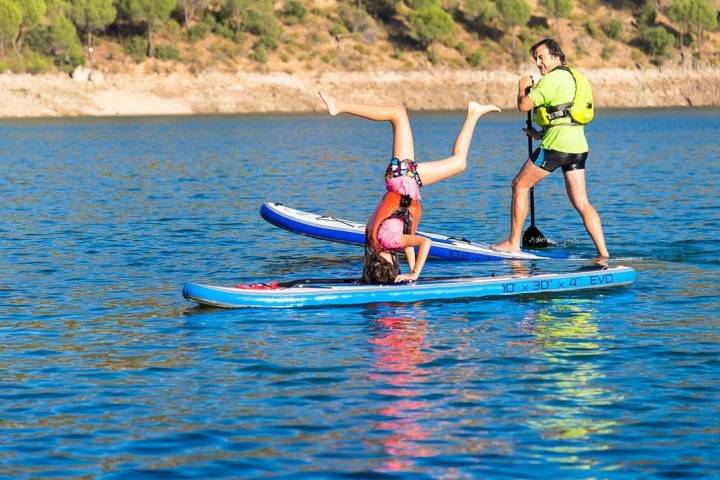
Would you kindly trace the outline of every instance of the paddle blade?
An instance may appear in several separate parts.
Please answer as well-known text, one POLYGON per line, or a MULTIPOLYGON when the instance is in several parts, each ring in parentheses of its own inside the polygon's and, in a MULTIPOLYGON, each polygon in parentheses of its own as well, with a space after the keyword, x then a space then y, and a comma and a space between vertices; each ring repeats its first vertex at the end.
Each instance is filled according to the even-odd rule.
POLYGON ((522 240, 523 246, 527 248, 544 248, 548 246, 548 241, 545 237, 534 225, 530 225, 523 235, 522 240))

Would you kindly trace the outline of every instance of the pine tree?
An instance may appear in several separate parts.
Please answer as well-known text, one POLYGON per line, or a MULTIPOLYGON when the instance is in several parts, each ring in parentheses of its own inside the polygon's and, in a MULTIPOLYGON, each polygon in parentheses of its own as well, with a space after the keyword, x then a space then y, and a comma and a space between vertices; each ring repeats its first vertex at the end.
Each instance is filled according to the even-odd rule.
POLYGON ((524 25, 528 22, 531 16, 531 8, 526 0, 497 0, 496 4, 502 24, 511 31, 511 42, 513 55, 516 56, 516 45, 517 27, 524 25))
POLYGON ((108 25, 114 21, 116 16, 116 10, 113 4, 113 0, 71 0, 70 16, 74 24, 85 34, 87 48, 93 47, 92 36, 94 31, 102 30, 108 25))
POLYGON ((155 46, 153 34, 155 29, 159 24, 167 19, 172 11, 176 6, 176 0, 118 0, 117 5, 134 22, 144 24, 146 28, 148 46, 147 53, 149 56, 153 56, 155 46))
POLYGON ((6 42, 14 43, 19 31, 22 18, 22 13, 19 6, 13 0, 0 0, 0 55, 5 56, 5 51, 4 46, 6 42))

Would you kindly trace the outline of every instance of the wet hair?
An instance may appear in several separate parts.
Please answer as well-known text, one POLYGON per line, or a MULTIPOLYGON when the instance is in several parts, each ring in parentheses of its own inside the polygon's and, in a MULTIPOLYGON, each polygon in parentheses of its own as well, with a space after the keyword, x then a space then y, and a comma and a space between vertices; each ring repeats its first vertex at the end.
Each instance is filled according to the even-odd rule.
POLYGON ((396 253, 391 253, 393 262, 389 262, 374 251, 369 245, 365 245, 365 254, 363 270, 362 282, 366 284, 394 284, 396 276, 400 274, 400 268, 398 259, 396 253))
POLYGON ((562 65, 566 65, 565 55, 560 46, 558 42, 551 38, 547 38, 540 41, 533 45, 530 49, 530 53, 534 56, 536 50, 543 45, 547 47, 549 52, 552 56, 559 57, 562 65))

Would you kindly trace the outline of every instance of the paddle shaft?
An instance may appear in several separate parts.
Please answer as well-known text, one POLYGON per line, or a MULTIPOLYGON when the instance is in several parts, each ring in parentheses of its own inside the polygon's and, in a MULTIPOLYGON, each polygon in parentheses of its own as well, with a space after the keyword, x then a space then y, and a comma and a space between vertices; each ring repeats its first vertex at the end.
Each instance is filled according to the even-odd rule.
MULTIPOLYGON (((530 189, 529 196, 531 219, 531 226, 535 226, 535 216, 534 193, 534 187, 530 189)), ((532 110, 527 112, 527 117, 526 124, 528 131, 532 129, 532 110)), ((533 151, 532 138, 529 134, 527 137, 528 141, 528 158, 531 158, 533 151)))

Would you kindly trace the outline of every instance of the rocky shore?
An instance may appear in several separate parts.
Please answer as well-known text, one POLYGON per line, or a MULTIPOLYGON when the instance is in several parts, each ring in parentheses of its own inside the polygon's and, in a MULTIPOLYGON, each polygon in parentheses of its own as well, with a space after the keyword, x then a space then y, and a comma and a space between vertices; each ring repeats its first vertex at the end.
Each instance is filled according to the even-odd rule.
MULTIPOLYGON (((322 89, 358 102, 401 101, 411 110, 451 110, 463 108, 469 100, 495 104, 504 108, 513 107, 517 78, 522 74, 538 74, 530 69, 525 72, 465 70, 443 70, 400 72, 335 72, 290 74, 282 73, 208 73, 204 74, 174 73, 165 75, 140 73, 103 75, 93 71, 73 78, 66 74, 30 75, 0 74, 0 118, 87 116, 207 114, 222 113, 313 112, 323 109, 316 92, 322 89)), ((631 70, 613 69, 583 70, 592 82, 597 107, 641 107, 720 106, 720 69, 674 69, 631 70)))

